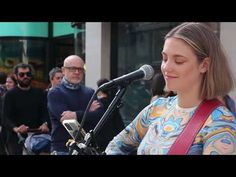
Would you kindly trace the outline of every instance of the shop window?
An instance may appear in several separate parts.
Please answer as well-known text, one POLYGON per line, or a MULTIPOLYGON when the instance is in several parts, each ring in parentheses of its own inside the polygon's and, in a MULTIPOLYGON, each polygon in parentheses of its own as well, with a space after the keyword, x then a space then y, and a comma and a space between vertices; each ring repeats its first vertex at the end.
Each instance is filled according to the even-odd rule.
MULTIPOLYGON (((111 68, 117 67, 117 76, 120 76, 138 69, 144 64, 148 64, 152 66, 156 72, 160 71, 161 59, 161 53, 164 42, 164 37, 167 32, 175 26, 179 24, 178 22, 138 22, 128 23, 118 23, 116 27, 117 29, 112 28, 118 33, 112 35, 116 35, 117 41, 117 46, 116 51, 113 50, 111 54, 113 57, 113 53, 117 53, 116 60, 117 66, 111 66, 111 68)), ((150 89, 150 85, 151 81, 146 81, 142 80, 133 82, 128 88, 123 98, 123 107, 119 110, 126 125, 130 123, 137 115, 142 109, 150 103, 151 94, 150 89)))
POLYGON ((0 71, 4 72, 8 74, 13 72, 13 67, 17 64, 21 62, 27 63, 32 65, 34 73, 33 81, 33 85, 37 87, 46 88, 47 86, 47 77, 46 68, 47 70, 46 61, 46 52, 47 40, 43 39, 21 39, 17 38, 17 39, 8 38, 6 39, 0 39, 0 71))

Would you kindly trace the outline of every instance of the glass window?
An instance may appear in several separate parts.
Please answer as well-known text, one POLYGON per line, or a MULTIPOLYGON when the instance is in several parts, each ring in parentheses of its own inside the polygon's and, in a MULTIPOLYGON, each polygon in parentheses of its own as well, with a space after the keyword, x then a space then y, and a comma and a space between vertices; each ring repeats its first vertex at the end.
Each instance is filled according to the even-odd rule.
MULTIPOLYGON (((179 23, 175 22, 174 23, 168 22, 164 23, 154 22, 136 22, 130 23, 122 22, 117 24, 117 51, 111 51, 117 54, 117 70, 117 76, 123 75, 138 69, 143 65, 146 64, 152 65, 156 72, 160 70, 161 58, 161 52, 164 40, 163 40, 165 35, 168 31, 179 23)), ((120 110, 122 116, 126 125, 131 122, 140 111, 149 103, 151 98, 150 87, 150 81, 139 80, 134 82, 128 87, 126 92, 123 98, 123 106, 120 110)))
POLYGON ((33 81, 33 85, 37 87, 46 88, 47 86, 47 75, 46 71, 47 67, 46 62, 46 56, 47 40, 43 39, 33 39, 7 38, 2 38, 4 39, 0 39, 0 71, 2 71, 8 74, 13 72, 13 67, 17 64, 21 62, 29 63, 33 66, 34 74, 33 81))
POLYGON ((70 36, 66 36, 55 38, 53 40, 52 46, 53 52, 52 50, 53 56, 53 60, 51 62, 51 67, 56 67, 54 66, 61 67, 63 66, 63 62, 66 57, 70 55, 74 54, 74 46, 73 35, 68 35, 70 36))

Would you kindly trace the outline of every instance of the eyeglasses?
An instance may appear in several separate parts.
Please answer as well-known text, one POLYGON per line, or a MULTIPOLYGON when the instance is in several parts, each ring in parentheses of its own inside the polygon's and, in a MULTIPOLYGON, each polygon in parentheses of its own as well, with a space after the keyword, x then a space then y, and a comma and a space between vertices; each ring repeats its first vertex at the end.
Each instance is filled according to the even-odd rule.
POLYGON ((26 75, 28 77, 32 77, 32 73, 30 72, 25 72, 27 73, 21 72, 19 72, 18 75, 20 77, 24 77, 26 75))
POLYGON ((85 69, 81 67, 63 67, 69 70, 71 72, 76 72, 76 71, 80 72, 80 73, 85 71, 85 69))

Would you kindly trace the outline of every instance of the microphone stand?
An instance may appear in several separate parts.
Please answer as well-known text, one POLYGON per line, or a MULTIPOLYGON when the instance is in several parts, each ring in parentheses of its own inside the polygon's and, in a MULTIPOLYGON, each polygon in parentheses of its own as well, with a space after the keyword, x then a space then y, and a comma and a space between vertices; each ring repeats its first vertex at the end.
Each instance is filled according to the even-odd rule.
POLYGON ((121 99, 123 96, 126 90, 126 88, 125 86, 121 86, 117 92, 115 96, 108 107, 106 111, 93 130, 91 130, 86 134, 84 138, 84 142, 80 143, 77 145, 75 144, 76 147, 75 147, 71 149, 75 149, 75 151, 71 150, 69 154, 76 155, 100 155, 104 154, 100 151, 98 146, 97 146, 95 138, 96 136, 99 132, 104 124, 108 119, 112 112, 118 107, 120 107, 121 103, 121 99), (93 147, 93 145, 96 145, 96 147, 93 147))
POLYGON ((86 139, 85 145, 89 145, 93 137, 97 137, 96 136, 99 132, 104 124, 108 119, 111 114, 115 109, 121 105, 121 99, 123 96, 126 90, 126 87, 123 87, 119 89, 116 94, 114 98, 110 104, 106 111, 98 123, 95 127, 94 130, 91 131, 93 132, 92 135, 94 136, 89 136, 88 139, 86 139))

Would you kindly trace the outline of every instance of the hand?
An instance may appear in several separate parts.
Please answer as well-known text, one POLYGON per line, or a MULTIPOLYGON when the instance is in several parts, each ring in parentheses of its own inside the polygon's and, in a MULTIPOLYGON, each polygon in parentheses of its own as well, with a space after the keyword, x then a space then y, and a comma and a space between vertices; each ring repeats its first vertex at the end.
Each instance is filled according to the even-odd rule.
POLYGON ((38 129, 40 132, 45 133, 49 132, 49 127, 48 129, 47 123, 43 123, 38 129))
POLYGON ((89 112, 94 111, 100 107, 101 107, 100 103, 96 100, 94 100, 91 105, 89 111, 91 111, 89 112))
POLYGON ((22 125, 21 125, 18 127, 14 127, 13 130, 15 133, 19 133, 22 134, 27 133, 27 132, 29 128, 29 127, 24 125, 23 123, 22 125))
POLYGON ((77 112, 69 111, 64 111, 61 115, 61 117, 60 121, 62 122, 67 119, 76 119, 77 118, 76 113, 77 112))

